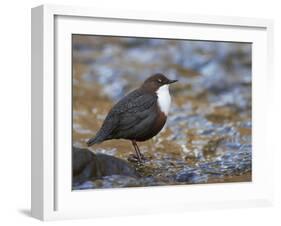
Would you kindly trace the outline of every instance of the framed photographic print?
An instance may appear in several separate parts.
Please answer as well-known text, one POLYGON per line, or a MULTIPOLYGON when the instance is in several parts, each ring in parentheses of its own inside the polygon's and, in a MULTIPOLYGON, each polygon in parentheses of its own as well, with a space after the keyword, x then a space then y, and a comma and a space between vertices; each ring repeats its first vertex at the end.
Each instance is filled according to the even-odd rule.
POLYGON ((268 176, 272 170, 272 152, 266 144, 266 119, 270 107, 267 103, 272 64, 272 21, 261 19, 186 15, 156 14, 140 12, 125 12, 74 7, 45 5, 32 9, 32 216, 44 220, 181 211, 198 209, 259 206, 272 204, 272 179, 268 176))

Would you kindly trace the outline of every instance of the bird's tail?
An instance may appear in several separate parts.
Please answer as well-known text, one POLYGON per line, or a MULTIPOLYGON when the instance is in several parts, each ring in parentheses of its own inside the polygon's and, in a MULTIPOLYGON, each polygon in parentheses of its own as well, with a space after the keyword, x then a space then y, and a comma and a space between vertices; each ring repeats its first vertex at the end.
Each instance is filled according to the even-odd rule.
POLYGON ((101 143, 103 140, 99 139, 99 137, 97 136, 92 138, 91 138, 87 141, 87 145, 90 146, 94 145, 95 144, 101 143))
POLYGON ((88 146, 92 146, 92 145, 100 143, 111 138, 110 133, 112 132, 114 123, 112 123, 112 117, 111 119, 108 115, 104 122, 102 126, 98 132, 97 132, 96 136, 88 140, 87 143, 88 146))

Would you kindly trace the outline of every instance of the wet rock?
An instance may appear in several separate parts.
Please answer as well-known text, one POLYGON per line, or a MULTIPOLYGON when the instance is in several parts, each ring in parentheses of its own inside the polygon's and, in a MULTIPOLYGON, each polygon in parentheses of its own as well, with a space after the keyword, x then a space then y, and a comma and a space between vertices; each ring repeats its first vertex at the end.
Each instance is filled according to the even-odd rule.
POLYGON ((202 152, 203 150, 203 154, 205 158, 208 158, 208 156, 212 156, 215 155, 217 148, 224 138, 222 137, 217 138, 213 139, 209 141, 208 142, 206 145, 204 145, 202 152))
POLYGON ((95 154, 87 149, 82 149, 73 147, 72 152, 72 164, 73 184, 75 185, 80 184, 88 180, 93 180, 107 176, 116 175, 120 175, 133 177, 137 177, 137 174, 134 168, 125 161, 121 159, 111 156, 104 154, 95 154))
POLYGON ((208 180, 208 176, 206 175, 200 174, 200 172, 196 170, 188 168, 185 168, 177 174, 175 180, 178 182, 196 183, 206 183, 208 180))
POLYGON ((86 182, 82 182, 79 184, 74 185, 73 187, 75 190, 80 189, 78 190, 91 189, 97 188, 97 187, 93 181, 84 181, 86 182))

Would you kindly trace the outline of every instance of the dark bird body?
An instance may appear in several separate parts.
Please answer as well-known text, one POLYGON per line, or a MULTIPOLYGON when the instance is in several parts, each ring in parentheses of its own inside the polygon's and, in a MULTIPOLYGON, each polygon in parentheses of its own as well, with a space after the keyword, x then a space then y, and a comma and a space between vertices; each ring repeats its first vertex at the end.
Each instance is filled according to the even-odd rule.
MULTIPOLYGON (((159 133, 165 125, 167 117, 167 111, 162 109, 159 100, 159 88, 166 85, 164 92, 168 92, 168 94, 164 94, 164 96, 169 94, 168 88, 168 84, 175 82, 177 80, 170 80, 161 74, 155 74, 147 79, 140 88, 133 91, 116 103, 109 112, 102 125, 102 126, 94 138, 89 139, 87 143, 89 147, 94 144, 100 143, 106 140, 115 139, 124 139, 131 140, 135 148, 139 162, 141 159, 141 154, 136 143, 138 141, 145 141, 153 137, 159 133)), ((166 97, 170 99, 170 96, 166 97)))

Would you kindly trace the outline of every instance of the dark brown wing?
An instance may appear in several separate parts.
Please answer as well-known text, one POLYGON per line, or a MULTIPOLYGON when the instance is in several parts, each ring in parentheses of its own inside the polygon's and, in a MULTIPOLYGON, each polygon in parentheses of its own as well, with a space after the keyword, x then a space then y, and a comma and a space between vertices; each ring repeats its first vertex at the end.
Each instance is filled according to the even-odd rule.
POLYGON ((96 136, 88 141, 88 145, 91 145, 95 143, 99 143, 105 140, 112 139, 124 138, 130 139, 136 135, 137 130, 141 128, 137 127, 139 125, 147 126, 151 124, 156 117, 155 111, 150 111, 156 108, 157 104, 157 95, 145 93, 138 89, 130 93, 122 99, 111 109, 106 118, 101 128, 98 132, 96 136))

